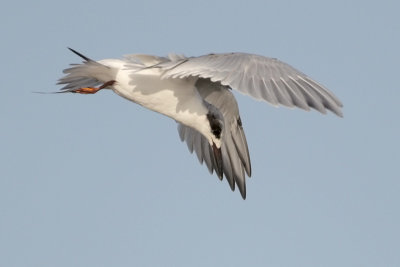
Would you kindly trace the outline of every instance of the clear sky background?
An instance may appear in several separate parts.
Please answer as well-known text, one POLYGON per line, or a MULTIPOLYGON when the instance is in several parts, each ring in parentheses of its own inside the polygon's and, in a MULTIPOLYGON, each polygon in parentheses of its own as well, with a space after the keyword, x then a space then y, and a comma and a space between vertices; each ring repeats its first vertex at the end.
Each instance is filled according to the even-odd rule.
POLYGON ((14 267, 31 266, 50 267, 129 266, 400 266, 400 126, 399 89, 400 36, 399 1, 320 1, 314 0, 292 1, 176 1, 61 1, 5 1, 0 10, 1 57, 0 124, 0 266, 14 267), (67 50, 67 45, 94 59, 117 58, 130 53, 148 53, 162 56, 172 52, 193 56, 214 52, 240 51, 280 58, 330 88, 344 103, 344 118, 295 109, 279 108, 236 94, 249 145, 254 175, 247 182, 247 200, 243 201, 238 191, 232 193, 225 180, 221 182, 204 167, 179 139, 174 121, 129 102, 107 90, 88 96, 72 94, 52 95, 33 94, 33 91, 54 91, 60 88, 55 83, 69 63, 79 63, 81 59, 67 50))

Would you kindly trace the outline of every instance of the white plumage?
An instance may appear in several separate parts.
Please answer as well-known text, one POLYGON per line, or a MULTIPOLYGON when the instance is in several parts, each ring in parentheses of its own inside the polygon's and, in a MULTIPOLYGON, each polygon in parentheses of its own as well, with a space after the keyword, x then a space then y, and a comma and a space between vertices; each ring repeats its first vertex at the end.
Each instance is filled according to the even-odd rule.
POLYGON ((58 81, 65 85, 60 92, 95 93, 102 89, 111 89, 119 95, 131 101, 172 118, 178 123, 178 129, 181 140, 186 142, 190 151, 195 152, 201 163, 205 162, 210 172, 215 171, 221 180, 224 175, 233 191, 237 185, 243 198, 246 198, 245 176, 251 176, 251 167, 250 158, 237 103, 230 89, 234 89, 260 100, 266 101, 273 105, 295 106, 307 110, 313 108, 323 113, 329 110, 342 117, 341 103, 331 92, 302 73, 279 60, 256 55, 241 53, 213 54, 197 57, 188 57, 172 54, 167 57, 160 57, 149 55, 129 55, 122 59, 109 59, 94 61, 71 49, 85 60, 82 64, 73 64, 72 67, 64 70, 65 76, 58 81))

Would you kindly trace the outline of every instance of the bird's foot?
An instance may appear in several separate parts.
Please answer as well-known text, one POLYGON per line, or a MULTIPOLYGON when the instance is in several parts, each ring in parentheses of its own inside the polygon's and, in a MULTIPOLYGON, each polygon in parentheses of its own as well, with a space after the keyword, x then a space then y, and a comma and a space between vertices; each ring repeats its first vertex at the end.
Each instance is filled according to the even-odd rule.
POLYGON ((74 92, 72 93, 88 94, 93 94, 97 93, 100 89, 101 88, 91 87, 84 87, 82 88, 77 89, 71 92, 74 92))
POLYGON ((98 92, 100 90, 105 89, 103 88, 108 88, 113 85, 117 81, 113 80, 111 80, 98 87, 85 87, 79 88, 75 90, 71 91, 71 92, 75 93, 86 94, 94 94, 98 92))

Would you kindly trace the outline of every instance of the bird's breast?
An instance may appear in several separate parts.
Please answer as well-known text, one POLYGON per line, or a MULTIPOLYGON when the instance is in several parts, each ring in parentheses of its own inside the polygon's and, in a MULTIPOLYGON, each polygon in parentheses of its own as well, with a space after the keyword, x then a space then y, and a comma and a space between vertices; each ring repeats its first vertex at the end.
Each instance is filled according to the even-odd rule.
POLYGON ((208 125, 204 126, 201 124, 208 123, 207 118, 208 109, 204 103, 195 86, 196 78, 176 79, 169 78, 161 79, 162 73, 157 69, 147 69, 136 72, 125 70, 120 70, 116 78, 117 83, 113 86, 113 90, 119 95, 144 107, 172 118, 177 121, 194 128, 209 127, 208 125))

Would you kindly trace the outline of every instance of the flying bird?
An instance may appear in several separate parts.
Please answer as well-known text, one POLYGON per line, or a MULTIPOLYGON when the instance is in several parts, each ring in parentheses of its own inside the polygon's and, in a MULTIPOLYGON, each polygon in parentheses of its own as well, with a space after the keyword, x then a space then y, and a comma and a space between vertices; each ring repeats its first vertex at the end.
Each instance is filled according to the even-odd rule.
POLYGON ((336 96, 323 86, 289 65, 276 59, 253 54, 239 53, 210 54, 197 57, 187 57, 176 54, 170 54, 166 57, 141 54, 128 55, 120 59, 106 59, 95 61, 70 48, 69 49, 83 59, 82 64, 73 64, 63 71, 66 75, 57 82, 65 86, 58 93, 67 93, 93 94, 103 89, 110 89, 120 96, 151 110, 165 115, 177 121, 179 135, 182 141, 186 142, 190 152, 195 152, 200 162, 204 162, 211 174, 215 172, 221 181, 225 176, 233 192, 238 187, 242 197, 246 198, 245 176, 251 177, 251 165, 248 147, 239 112, 239 108, 231 89, 237 90, 258 100, 265 101, 275 106, 297 107, 306 110, 314 109, 324 114, 329 110, 342 118, 342 104, 336 96))

